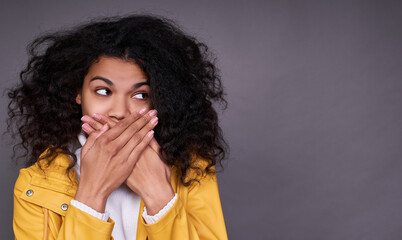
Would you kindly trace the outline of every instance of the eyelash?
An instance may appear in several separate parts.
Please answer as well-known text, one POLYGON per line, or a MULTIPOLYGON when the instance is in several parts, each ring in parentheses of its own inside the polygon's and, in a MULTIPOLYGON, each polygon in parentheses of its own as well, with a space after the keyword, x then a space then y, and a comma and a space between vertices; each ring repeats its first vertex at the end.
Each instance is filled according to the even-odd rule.
MULTIPOLYGON (((96 89, 95 92, 96 93, 99 95, 104 96, 110 95, 111 93, 111 91, 109 89, 105 88, 98 88, 100 89, 96 89), (102 94, 98 91, 101 91, 102 90, 106 91, 106 93, 102 94)), ((136 93, 132 96, 134 99, 134 96, 141 94, 144 96, 141 98, 135 98, 137 99, 144 100, 148 98, 149 97, 148 93, 144 92, 138 92, 140 93, 136 93)))

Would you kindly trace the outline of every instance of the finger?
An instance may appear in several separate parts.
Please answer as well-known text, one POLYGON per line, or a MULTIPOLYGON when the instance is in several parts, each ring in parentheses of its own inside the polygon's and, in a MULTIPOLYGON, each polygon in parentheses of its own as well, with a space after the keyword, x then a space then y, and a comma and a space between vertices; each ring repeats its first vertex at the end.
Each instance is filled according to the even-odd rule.
POLYGON ((114 121, 110 118, 101 114, 99 114, 95 113, 93 116, 94 119, 103 125, 106 124, 108 124, 110 128, 114 127, 115 126, 117 122, 114 121))
POLYGON ((156 110, 151 110, 146 114, 142 114, 138 112, 131 114, 118 123, 109 131, 102 136, 107 142, 112 142, 116 150, 120 150, 131 138, 134 134, 140 130, 149 123, 152 118, 157 114, 156 110))
POLYGON ((147 132, 140 143, 136 145, 136 146, 130 154, 128 158, 128 161, 133 167, 135 164, 139 159, 139 157, 149 144, 151 140, 152 140, 154 135, 154 131, 152 130, 148 132, 147 132))
POLYGON ((96 137, 96 139, 106 132, 109 128, 110 130, 110 127, 106 124, 104 125, 103 125, 96 137))
POLYGON ((160 150, 160 146, 157 142, 155 138, 151 138, 153 139, 150 141, 149 145, 155 152, 159 154, 160 150))
POLYGON ((92 128, 89 124, 85 123, 81 126, 81 127, 83 131, 89 135, 96 131, 96 130, 92 128))
POLYGON ((81 156, 84 157, 85 155, 89 150, 95 143, 96 139, 100 137, 103 134, 109 129, 109 126, 106 124, 102 126, 100 130, 96 131, 89 135, 83 147, 82 146, 81 156))
POLYGON ((94 129, 96 130, 100 130, 104 124, 102 124, 92 118, 92 117, 85 115, 80 119, 85 123, 86 123, 94 129))
POLYGON ((155 114, 151 113, 147 114, 143 117, 129 126, 120 137, 115 139, 113 142, 117 144, 122 147, 133 138, 133 137, 138 139, 141 138, 149 131, 153 129, 157 124, 158 123, 158 119, 155 115, 150 121, 149 118, 155 114), (136 136, 136 134, 138 131, 140 135, 136 136))
MULTIPOLYGON (((151 141, 153 137, 153 129, 156 125, 158 120, 155 116, 152 121, 151 121, 144 127, 139 131, 133 135, 131 137, 125 146, 120 150, 119 155, 122 159, 128 159, 131 154, 135 148, 139 147, 138 146, 150 132, 152 132, 152 135, 147 144, 148 146, 149 141, 151 141)), ((147 139, 145 139, 145 140, 149 140, 147 139)))

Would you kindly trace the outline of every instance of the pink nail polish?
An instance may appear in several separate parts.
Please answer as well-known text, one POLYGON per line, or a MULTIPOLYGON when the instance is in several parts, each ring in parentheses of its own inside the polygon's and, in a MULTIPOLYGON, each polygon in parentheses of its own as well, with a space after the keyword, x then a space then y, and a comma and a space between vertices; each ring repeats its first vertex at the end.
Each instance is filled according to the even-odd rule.
POLYGON ((105 126, 104 124, 100 130, 101 132, 107 130, 108 126, 106 123, 105 126))
POLYGON ((148 115, 152 117, 157 115, 157 111, 156 110, 152 110, 148 113, 150 114, 148 115))
POLYGON ((152 130, 146 135, 151 138, 152 138, 154 134, 154 131, 152 130))
POLYGON ((82 128, 86 131, 91 131, 91 127, 86 123, 85 122, 82 126, 82 128))
POLYGON ((90 121, 89 117, 85 115, 85 117, 84 115, 81 119, 81 121, 85 122, 89 122, 90 121))
POLYGON ((93 114, 93 118, 97 120, 101 120, 101 116, 99 114, 95 113, 93 114))
POLYGON ((144 108, 140 110, 139 112, 142 116, 146 111, 146 108, 144 108))
POLYGON ((151 120, 151 124, 156 124, 158 122, 158 118, 156 117, 151 120))

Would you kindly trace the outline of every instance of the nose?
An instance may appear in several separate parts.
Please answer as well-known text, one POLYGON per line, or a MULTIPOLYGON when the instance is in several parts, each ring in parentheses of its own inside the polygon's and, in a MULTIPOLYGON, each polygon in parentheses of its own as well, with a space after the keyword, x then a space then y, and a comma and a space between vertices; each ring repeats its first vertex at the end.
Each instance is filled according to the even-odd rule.
POLYGON ((109 109, 109 117, 116 120, 121 120, 128 116, 130 113, 129 104, 127 100, 123 97, 120 97, 116 96, 114 100, 114 102, 113 100, 109 109))

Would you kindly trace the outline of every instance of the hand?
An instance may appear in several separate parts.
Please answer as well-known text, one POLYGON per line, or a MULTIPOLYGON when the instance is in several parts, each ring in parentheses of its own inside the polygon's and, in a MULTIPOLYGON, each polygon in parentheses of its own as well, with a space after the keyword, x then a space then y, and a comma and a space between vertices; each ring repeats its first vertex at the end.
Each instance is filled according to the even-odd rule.
MULTIPOLYGON (((131 173, 125 182, 129 187, 133 191, 140 195, 144 202, 149 215, 154 215, 168 203, 175 195, 170 183, 171 173, 169 166, 165 163, 164 163, 160 157, 160 146, 153 137, 148 147, 145 148, 131 173)), ((86 133, 91 134, 104 125, 109 125, 112 129, 116 124, 116 122, 105 116, 96 113, 92 118, 88 116, 84 116, 82 120, 84 121, 83 129, 86 133)))
POLYGON ((104 125, 101 129, 95 131, 91 133, 82 149, 80 172, 80 183, 78 187, 75 199, 89 206, 99 212, 104 212, 106 201, 111 192, 121 185, 128 177, 131 173, 142 152, 146 148, 153 137, 153 130, 157 121, 155 110, 151 110, 146 114, 134 113, 118 123, 110 130, 108 125, 104 125))
POLYGON ((175 194, 170 182, 171 174, 170 168, 151 147, 147 147, 142 153, 134 168, 126 181, 128 187, 141 196, 147 209, 147 213, 150 215, 154 215, 160 211, 174 196, 175 194))
MULTIPOLYGON (((109 129, 115 126, 117 122, 117 121, 110 118, 101 114, 95 114, 91 117, 87 115, 84 115, 81 120, 85 123, 82 126, 82 130, 89 135, 90 135, 98 130, 100 131, 103 126, 108 125, 109 129)), ((156 153, 160 154, 160 147, 155 138, 152 138, 150 144, 149 142, 149 147, 151 147, 156 153)))

